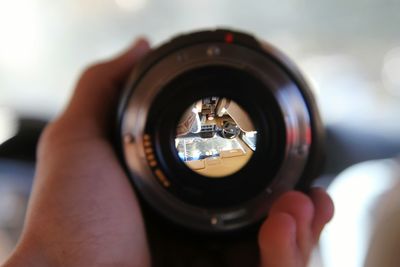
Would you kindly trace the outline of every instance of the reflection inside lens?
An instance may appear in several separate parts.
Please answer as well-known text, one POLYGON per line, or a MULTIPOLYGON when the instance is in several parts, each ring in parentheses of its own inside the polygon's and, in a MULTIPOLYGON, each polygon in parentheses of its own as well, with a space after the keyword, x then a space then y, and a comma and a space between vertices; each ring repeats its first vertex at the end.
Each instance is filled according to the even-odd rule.
POLYGON ((175 142, 175 146, 179 157, 190 169, 202 175, 210 177, 222 177, 233 174, 241 169, 249 160, 253 154, 256 148, 256 144, 257 132, 248 114, 234 101, 226 98, 216 97, 209 97, 200 100, 192 104, 183 114, 177 127, 175 142))

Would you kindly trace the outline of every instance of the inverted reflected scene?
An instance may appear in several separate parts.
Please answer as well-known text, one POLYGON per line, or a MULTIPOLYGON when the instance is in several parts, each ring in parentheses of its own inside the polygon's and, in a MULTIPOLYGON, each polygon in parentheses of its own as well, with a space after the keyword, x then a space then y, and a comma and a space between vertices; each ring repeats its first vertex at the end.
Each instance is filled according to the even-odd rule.
POLYGON ((218 97, 209 97, 199 100, 192 104, 184 113, 181 118, 177 127, 175 142, 175 146, 179 157, 190 169, 204 176, 217 178, 227 176, 235 173, 244 167, 251 157, 256 149, 256 144, 257 132, 247 112, 234 101, 226 98, 218 97))

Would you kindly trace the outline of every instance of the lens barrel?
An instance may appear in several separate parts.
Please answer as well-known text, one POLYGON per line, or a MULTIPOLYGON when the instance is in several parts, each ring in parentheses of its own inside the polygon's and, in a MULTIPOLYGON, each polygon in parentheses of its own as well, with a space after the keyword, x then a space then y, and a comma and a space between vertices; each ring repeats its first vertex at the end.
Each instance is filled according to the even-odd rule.
MULTIPOLYGON (((121 159, 131 180, 142 198, 154 209, 170 221, 193 230, 211 232, 228 232, 254 224, 266 216, 272 202, 283 192, 293 189, 307 190, 314 178, 318 176, 323 158, 323 128, 312 93, 299 71, 289 59, 270 45, 244 33, 222 30, 196 32, 177 37, 153 51, 133 70, 120 101, 118 114, 117 139, 121 159), (214 134, 205 135, 206 129, 218 129, 217 124, 213 125, 204 118, 214 119, 209 108, 212 103, 220 103, 224 99, 234 102, 246 112, 256 130, 257 136, 254 146, 249 145, 246 149, 252 148, 248 162, 238 171, 220 178, 210 178, 188 167, 177 152, 177 125, 182 121, 182 116, 194 102, 204 106, 195 115, 204 116, 201 127, 185 135, 185 140, 202 140, 206 138, 237 139, 239 143, 244 144, 245 127, 238 124, 226 113, 221 116, 221 130, 218 136, 214 134)), ((196 163, 209 164, 226 160, 220 155, 207 158, 196 158, 196 163)), ((213 169, 226 168, 222 165, 213 169)))

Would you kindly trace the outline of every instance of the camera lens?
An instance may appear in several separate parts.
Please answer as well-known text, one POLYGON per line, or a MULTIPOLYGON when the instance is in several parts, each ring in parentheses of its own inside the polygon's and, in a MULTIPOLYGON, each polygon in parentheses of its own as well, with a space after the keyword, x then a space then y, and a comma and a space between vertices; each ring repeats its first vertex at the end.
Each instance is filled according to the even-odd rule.
POLYGON ((233 231, 256 223, 266 216, 272 202, 283 192, 296 188, 306 190, 313 179, 318 175, 321 164, 323 134, 322 126, 315 103, 309 88, 293 63, 273 47, 246 34, 227 30, 218 30, 192 33, 175 38, 150 53, 133 71, 121 98, 118 115, 117 142, 121 159, 129 176, 142 199, 165 218, 179 225, 196 231, 217 232, 233 231))
POLYGON ((201 175, 212 178, 221 178, 235 173, 247 164, 256 149, 257 132, 247 112, 234 101, 230 99, 218 97, 210 97, 197 100, 188 107, 180 119, 176 129, 175 145, 179 158, 193 171, 201 175))

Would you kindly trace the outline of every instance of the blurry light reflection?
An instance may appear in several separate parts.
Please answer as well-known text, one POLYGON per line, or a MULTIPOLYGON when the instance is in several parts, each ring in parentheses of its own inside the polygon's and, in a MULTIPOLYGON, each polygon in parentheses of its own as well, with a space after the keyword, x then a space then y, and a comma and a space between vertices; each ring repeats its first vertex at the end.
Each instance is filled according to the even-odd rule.
POLYGON ((16 132, 17 130, 17 115, 9 109, 0 107, 0 145, 5 141, 12 137, 16 132))
POLYGON ((392 93, 396 95, 400 96, 400 47, 398 47, 391 50, 385 55, 383 65, 382 74, 382 78, 385 88, 392 93))
POLYGON ((145 7, 147 3, 147 0, 115 0, 115 2, 119 8, 120 8, 127 11, 137 11, 145 7))
POLYGON ((395 171, 397 168, 397 163, 393 160, 380 160, 361 163, 351 167, 340 174, 334 181, 328 190, 335 204, 335 215, 322 234, 320 242, 321 248, 321 252, 324 263, 324 267, 346 266, 359 267, 363 266, 372 233, 371 231, 374 223, 373 213, 380 196, 385 193, 399 180, 395 171))
POLYGON ((347 55, 341 54, 312 56, 299 62, 301 67, 307 75, 315 92, 316 98, 324 120, 328 124, 341 123, 343 122, 360 123, 368 112, 372 112, 371 107, 376 107, 376 97, 374 87, 364 75, 361 67, 355 59, 347 55))
POLYGON ((0 6, 0 67, 5 67, 18 70, 33 66, 39 57, 39 52, 42 45, 41 42, 43 35, 43 30, 37 1, 11 0, 13 1, 1 1, 0 6))

